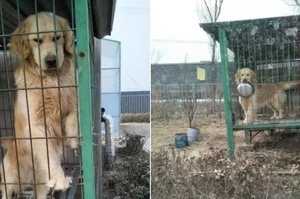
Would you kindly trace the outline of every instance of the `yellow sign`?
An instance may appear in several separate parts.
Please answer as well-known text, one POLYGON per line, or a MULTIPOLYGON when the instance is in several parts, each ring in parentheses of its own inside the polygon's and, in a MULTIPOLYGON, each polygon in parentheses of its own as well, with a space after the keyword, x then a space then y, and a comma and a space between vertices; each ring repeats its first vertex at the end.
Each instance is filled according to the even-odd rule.
POLYGON ((204 81, 205 79, 205 69, 198 67, 197 68, 197 79, 201 81, 204 81))

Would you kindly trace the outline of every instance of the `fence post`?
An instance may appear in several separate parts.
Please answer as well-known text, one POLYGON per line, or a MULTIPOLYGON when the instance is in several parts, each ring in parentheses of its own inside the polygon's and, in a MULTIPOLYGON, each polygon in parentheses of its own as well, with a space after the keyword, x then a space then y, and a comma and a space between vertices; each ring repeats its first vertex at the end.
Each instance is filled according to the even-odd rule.
POLYGON ((229 79, 228 62, 227 52, 226 33, 224 29, 225 28, 219 28, 218 33, 219 35, 220 49, 222 64, 222 76, 224 95, 224 102, 226 119, 227 135, 229 151, 229 156, 232 157, 234 152, 234 144, 233 125, 232 118, 231 103, 229 79))
POLYGON ((76 0, 75 3, 76 30, 77 44, 77 62, 79 85, 79 92, 80 122, 80 129, 82 137, 81 147, 82 151, 82 156, 84 183, 84 199, 90 199, 95 198, 94 161, 93 155, 92 122, 92 109, 91 105, 92 101, 91 70, 91 58, 90 43, 89 10, 88 1, 84 0, 76 0))

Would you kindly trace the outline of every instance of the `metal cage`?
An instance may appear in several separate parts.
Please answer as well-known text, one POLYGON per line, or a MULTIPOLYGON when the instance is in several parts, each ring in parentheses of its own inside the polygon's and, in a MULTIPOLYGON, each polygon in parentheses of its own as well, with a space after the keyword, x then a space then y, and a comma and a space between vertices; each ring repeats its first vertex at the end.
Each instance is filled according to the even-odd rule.
MULTIPOLYGON (((248 144, 251 140, 251 134, 253 131, 258 132, 265 130, 273 131, 275 129, 286 128, 295 129, 300 127, 299 106, 299 90, 300 70, 299 60, 300 56, 299 33, 299 26, 300 16, 290 16, 286 17, 280 17, 239 21, 199 24, 202 28, 220 43, 221 62, 226 116, 227 131, 228 137, 229 154, 232 155, 234 151, 234 138, 233 131, 245 130, 245 140, 248 144), (286 88, 284 92, 286 96, 283 104, 284 112, 284 117, 275 119, 270 119, 272 115, 271 109, 264 106, 258 107, 253 110, 257 115, 255 119, 249 123, 242 122, 245 113, 241 107, 237 90, 235 75, 238 69, 244 68, 250 68, 256 75, 257 85, 286 84, 286 82, 296 82, 294 86, 286 88)), ((265 90, 263 95, 269 95, 270 90, 265 90)), ((255 90, 254 93, 257 97, 264 97, 259 95, 255 90)))
MULTIPOLYGON (((39 186, 44 186, 51 177, 52 168, 51 151, 49 147, 52 142, 58 143, 59 149, 54 152, 61 151, 60 165, 64 175, 72 178, 72 182, 67 190, 62 191, 53 189, 48 190, 47 198, 102 198, 102 170, 101 119, 100 86, 101 69, 99 48, 94 48, 94 36, 100 39, 111 32, 115 4, 116 0, 69 0, 65 1, 53 0, 49 1, 43 0, 28 1, 24 0, 0 0, 0 84, 0 140, 2 148, 0 154, 2 161, 1 168, 1 176, 2 198, 37 198, 37 192, 39 186), (26 119, 27 123, 26 129, 16 130, 16 119, 19 115, 16 111, 16 93, 22 93, 27 96, 34 92, 39 93, 42 100, 41 105, 41 120, 43 136, 36 137, 32 132, 38 129, 32 124, 39 123, 30 117, 33 110, 29 105, 33 103, 33 98, 25 98, 21 106, 27 107, 26 119), (69 102, 68 106, 74 102, 76 106, 76 116, 73 118, 78 129, 76 136, 70 136, 65 133, 69 127, 65 125, 69 112, 64 114, 62 108, 51 110, 46 107, 50 98, 45 98, 45 93, 52 90, 56 92, 60 103, 67 97, 67 90, 71 89, 75 97, 65 100, 69 102), (59 52, 65 54, 66 49, 63 42, 64 51, 60 51, 60 40, 66 42, 66 33, 71 35, 72 52, 68 52, 75 71, 70 72, 72 79, 68 85, 59 84, 64 81, 58 78, 64 69, 59 68, 59 52), (32 45, 29 55, 30 59, 29 63, 36 63, 33 67, 40 66, 36 71, 40 78, 41 86, 35 87, 27 86, 28 76, 26 78, 25 65, 26 61, 25 42, 33 35, 38 37, 32 40, 37 47, 37 58, 34 58, 32 45), (31 21, 33 29, 24 31, 21 27, 28 16, 35 15, 41 12, 53 12, 53 20, 48 24, 40 24, 37 17, 31 21), (11 180, 4 176, 9 176, 10 165, 5 165, 4 159, 10 152, 16 159, 18 180, 11 180), (48 60, 42 55, 43 35, 52 35, 52 42, 54 50, 53 56, 48 60), (52 126, 48 123, 52 119, 46 114, 52 114, 56 111, 60 121, 56 124, 60 127, 54 130, 56 136, 50 137, 47 133, 52 126), (44 85, 44 79, 51 65, 55 65, 51 74, 56 74, 54 80, 58 86, 44 85), (16 86, 16 71, 19 67, 23 68, 19 72, 24 80, 22 88, 16 86), (14 47, 12 41, 14 35, 20 43, 21 53, 11 52, 14 47), (74 150, 65 144, 67 139, 75 139, 79 141, 78 147, 74 150), (23 143, 30 143, 27 155, 19 156, 18 147, 22 148, 23 143), (39 151, 37 147, 38 142, 47 144, 39 147, 46 150, 45 156, 36 162, 39 151), (48 169, 45 179, 40 180, 38 176, 42 171, 44 160, 48 165, 48 169), (68 20, 69 27, 59 28, 61 22, 54 16, 59 16, 68 20), (52 30, 42 30, 42 27, 53 23, 52 30), (9 194, 8 187, 14 186, 13 195, 9 194), (17 130, 22 135, 23 131, 29 134, 23 137, 16 134, 17 130), (31 169, 24 171, 21 167, 28 164, 31 169), (22 175, 28 177, 28 181, 22 180, 22 175), (46 69, 41 68, 44 60, 46 69), (32 119, 32 123, 28 122, 32 119)), ((57 181, 55 186, 59 186, 57 181)))

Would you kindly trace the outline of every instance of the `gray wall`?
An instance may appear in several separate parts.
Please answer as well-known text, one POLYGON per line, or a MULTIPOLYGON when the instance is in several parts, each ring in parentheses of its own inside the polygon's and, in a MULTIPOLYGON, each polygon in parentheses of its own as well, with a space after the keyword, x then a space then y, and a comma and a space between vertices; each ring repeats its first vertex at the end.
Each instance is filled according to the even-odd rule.
POLYGON ((204 63, 200 62, 198 63, 187 63, 165 64, 151 64, 151 85, 155 85, 178 84, 188 84, 209 83, 221 83, 221 67, 220 63, 210 64, 212 63, 204 63), (197 67, 205 69, 205 73, 206 79, 205 81, 201 81, 197 79, 197 67))

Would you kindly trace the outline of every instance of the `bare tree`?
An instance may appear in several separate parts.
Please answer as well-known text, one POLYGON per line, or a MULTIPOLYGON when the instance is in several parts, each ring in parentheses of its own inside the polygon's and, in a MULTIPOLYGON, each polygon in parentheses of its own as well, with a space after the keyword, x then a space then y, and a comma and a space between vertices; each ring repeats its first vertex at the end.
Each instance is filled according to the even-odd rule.
MULTIPOLYGON (((201 4, 198 4, 197 8, 197 12, 199 19, 201 23, 216 23, 218 20, 221 13, 222 8, 224 0, 200 0, 201 4)), ((216 39, 213 35, 209 35, 210 40, 211 54, 212 75, 212 80, 215 84, 218 76, 217 73, 217 69, 215 63, 219 58, 216 53, 217 49, 217 44, 216 39)), ((211 88, 213 89, 212 96, 212 106, 211 113, 213 113, 217 107, 216 106, 216 87, 215 85, 211 88)))
POLYGON ((181 88, 182 102, 182 108, 184 115, 188 118, 189 124, 189 128, 196 128, 194 127, 192 122, 193 122, 197 107, 197 103, 195 90, 194 87, 194 82, 191 88, 190 75, 190 73, 187 67, 188 67, 187 60, 188 62, 188 54, 185 54, 184 59, 184 67, 186 67, 186 70, 181 74, 187 85, 186 86, 181 88))
POLYGON ((300 0, 283 0, 287 5, 292 6, 300 7, 300 0))
POLYGON ((286 4, 290 6, 295 8, 295 11, 296 9, 299 14, 300 10, 300 0, 283 0, 286 4))
POLYGON ((191 99, 192 98, 187 98, 182 101, 182 109, 185 115, 188 119, 189 124, 189 128, 194 128, 193 123, 192 124, 194 117, 197 107, 197 102, 195 98, 191 99))
POLYGON ((151 54, 151 63, 156 64, 158 64, 163 56, 165 55, 165 52, 161 49, 152 49, 151 54))
MULTIPOLYGON (((222 7, 224 0, 200 0, 201 4, 200 6, 198 3, 197 12, 198 16, 201 23, 216 23, 218 20, 221 13, 222 7)), ((211 35, 209 35, 210 37, 211 52, 212 52, 211 62, 214 63, 216 60, 216 39, 211 35)))

